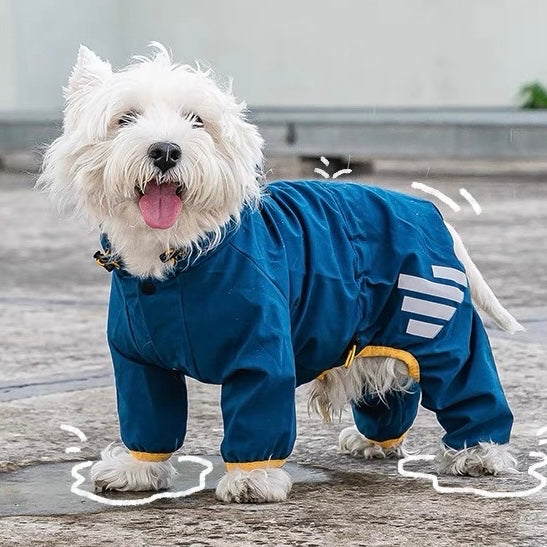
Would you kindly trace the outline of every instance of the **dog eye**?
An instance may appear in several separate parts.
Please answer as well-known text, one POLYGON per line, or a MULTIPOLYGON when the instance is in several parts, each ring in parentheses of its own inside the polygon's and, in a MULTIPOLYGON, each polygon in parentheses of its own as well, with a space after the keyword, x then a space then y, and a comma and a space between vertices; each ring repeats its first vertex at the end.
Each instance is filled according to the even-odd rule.
POLYGON ((135 111, 129 111, 125 113, 118 119, 118 126, 125 126, 136 122, 137 121, 138 113, 135 111))
POLYGON ((198 114, 191 113, 187 115, 187 116, 193 128, 199 128, 204 127, 204 125, 203 121, 200 116, 196 115, 198 114))

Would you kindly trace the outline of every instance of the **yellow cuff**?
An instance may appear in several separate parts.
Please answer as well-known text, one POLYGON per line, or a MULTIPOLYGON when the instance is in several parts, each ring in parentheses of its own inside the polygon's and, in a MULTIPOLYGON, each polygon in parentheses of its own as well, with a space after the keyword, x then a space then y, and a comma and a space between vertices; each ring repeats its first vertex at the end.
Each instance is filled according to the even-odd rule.
POLYGON ((420 367, 418 362, 412 354, 404 350, 383 346, 367 346, 355 357, 391 357, 402 361, 407 365, 409 376, 417 382, 420 382, 420 367))
POLYGON ((367 437, 367 439, 374 443, 382 448, 387 449, 392 448, 396 446, 402 442, 405 437, 407 433, 408 432, 404 432, 399 438, 382 441, 376 441, 367 437))
POLYGON ((130 454, 136 459, 140 461, 149 462, 160 462, 168 460, 173 453, 153 453, 134 451, 130 450, 130 454))
POLYGON ((286 458, 281 460, 269 460, 249 462, 231 463, 225 462, 225 465, 228 472, 232 471, 236 469, 240 469, 244 471, 250 471, 255 469, 276 468, 282 467, 286 461, 286 458))
MULTIPOLYGON (((409 376, 417 382, 420 382, 420 367, 418 362, 412 354, 404 350, 383 346, 366 346, 356 355, 356 346, 354 345, 348 354, 345 364, 341 366, 348 369, 356 358, 375 357, 390 357, 400 360, 406 364, 408 370, 409 376)), ((330 371, 340 367, 338 367, 334 367, 324 371, 315 378, 318 380, 323 380, 330 371)))

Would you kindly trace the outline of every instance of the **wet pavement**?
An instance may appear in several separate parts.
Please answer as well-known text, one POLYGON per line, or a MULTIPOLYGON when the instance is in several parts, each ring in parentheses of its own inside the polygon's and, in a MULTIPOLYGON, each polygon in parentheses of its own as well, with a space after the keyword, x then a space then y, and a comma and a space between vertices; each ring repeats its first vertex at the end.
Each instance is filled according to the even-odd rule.
MULTIPOLYGON (((428 480, 400 476, 395 461, 362 462, 336 452, 338 431, 352 422, 348 413, 339 425, 322 426, 317 418, 307 416, 305 387, 297 392, 299 435, 289 470, 296 480, 289 502, 281 504, 254 506, 225 505, 216 501, 211 489, 222 470, 217 453, 222 434, 218 387, 189 382, 190 414, 187 442, 179 454, 205 456, 215 463, 206 490, 182 499, 162 500, 140 507, 109 507, 69 492, 75 463, 97 459, 101 448, 118 438, 114 394, 104 332, 109 275, 94 265, 91 255, 98 247, 97 236, 80 221, 61 220, 44 196, 32 191, 32 176, 0 173, 0 221, 4 235, 1 247, 0 334, 0 545, 385 545, 547 545, 547 488, 525 498, 488 499, 474 495, 437 493, 428 480), (78 427, 88 436, 85 442, 60 428, 61 423, 78 427), (82 449, 77 453, 64 453, 71 445, 82 449)), ((440 204, 447 218, 458 229, 480 269, 500 299, 527 326, 528 332, 512 337, 491 328, 492 343, 507 395, 515 414, 513 445, 520 458, 519 474, 494 479, 440 478, 440 485, 479 488, 490 491, 520 492, 538 486, 538 480, 526 472, 539 459, 530 452, 547 452, 547 447, 537 444, 547 433, 547 404, 547 180, 423 176, 368 176, 367 181, 420 195, 409 187, 413 179, 439 188, 463 207, 457 214, 440 204), (458 193, 463 186, 481 203, 484 212, 478 217, 458 193)), ((409 437, 412 445, 423 454, 432 453, 442 432, 431 413, 422 411, 409 437)), ((185 488, 196 481, 199 471, 187 473, 182 468, 177 487, 185 488)), ((434 473, 429 462, 411 462, 404 469, 434 473)), ((277 165, 273 174, 283 178, 283 165, 277 165)), ((537 470, 547 476, 547 467, 537 470)))
MULTIPOLYGON (((120 504, 126 502, 129 506, 136 501, 145 505, 154 493, 150 492, 95 492, 89 480, 89 462, 77 463, 69 462, 36 465, 22 468, 17 471, 4 474, 2 482, 2 496, 0 500, 0 516, 27 515, 65 515, 112 510, 111 501, 120 504), (77 483, 81 476, 82 484, 77 483), (94 494, 90 500, 89 493, 94 494)), ((224 473, 224 463, 219 455, 199 457, 204 463, 172 460, 177 472, 175 483, 168 493, 187 498, 186 493, 200 486, 200 474, 204 473, 205 482, 203 491, 212 491, 224 473), (205 467, 208 463, 212 464, 212 470, 205 467)), ((287 463, 285 469, 294 479, 295 483, 315 483, 328 482, 330 477, 327 471, 298 465, 293 463, 287 463)), ((163 503, 171 503, 167 497, 163 503)))

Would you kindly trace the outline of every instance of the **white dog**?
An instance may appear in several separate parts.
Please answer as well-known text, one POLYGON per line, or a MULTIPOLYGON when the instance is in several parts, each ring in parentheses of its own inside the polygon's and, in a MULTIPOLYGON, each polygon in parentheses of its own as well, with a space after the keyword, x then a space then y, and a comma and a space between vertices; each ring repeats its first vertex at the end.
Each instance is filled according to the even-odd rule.
POLYGON ((115 373, 122 440, 126 447, 106 448, 91 473, 97 487, 119 490, 168 489, 175 474, 168 457, 184 443, 187 410, 185 376, 221 385, 225 436, 221 449, 228 471, 217 487, 217 496, 223 501, 250 502, 281 501, 288 496, 292 480, 281 467, 292 450, 295 437, 294 386, 313 380, 310 403, 328 422, 351 402, 356 426, 340 433, 341 450, 367 458, 403 454, 403 437, 417 414, 418 402, 435 411, 446 432, 439 460, 444 471, 454 474, 493 474, 513 468, 514 460, 507 449, 512 418, 499 383, 487 338, 470 298, 503 328, 515 332, 522 327, 503 309, 472 262, 456 232, 445 224, 431 203, 393 192, 354 184, 313 182, 262 184, 262 143, 258 130, 244 119, 245 105, 236 101, 229 88, 218 86, 210 71, 173 64, 167 51, 158 43, 153 58, 139 58, 118 73, 83 46, 65 91, 66 103, 63 134, 49 147, 38 184, 64 204, 84 214, 103 232, 103 251, 96 254, 96 261, 113 273, 108 332, 115 373))

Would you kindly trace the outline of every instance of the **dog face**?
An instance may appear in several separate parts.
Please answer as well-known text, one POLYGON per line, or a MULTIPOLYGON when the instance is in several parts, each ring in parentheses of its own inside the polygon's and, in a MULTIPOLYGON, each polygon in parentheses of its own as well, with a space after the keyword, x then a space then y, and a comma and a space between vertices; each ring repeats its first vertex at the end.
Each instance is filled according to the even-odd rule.
POLYGON ((242 205, 258 200, 261 192, 257 174, 262 164, 262 140, 255 127, 244 119, 245 103, 237 103, 229 87, 222 88, 214 81, 210 71, 172 63, 169 54, 162 45, 154 44, 156 51, 152 58, 140 57, 122 71, 113 72, 110 65, 82 46, 65 91, 66 103, 63 134, 51 146, 45 156, 43 171, 38 184, 57 196, 59 201, 87 215, 109 233, 132 229, 141 234, 151 232, 175 244, 195 244, 203 234, 216 231, 231 217, 238 218, 242 205))

